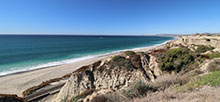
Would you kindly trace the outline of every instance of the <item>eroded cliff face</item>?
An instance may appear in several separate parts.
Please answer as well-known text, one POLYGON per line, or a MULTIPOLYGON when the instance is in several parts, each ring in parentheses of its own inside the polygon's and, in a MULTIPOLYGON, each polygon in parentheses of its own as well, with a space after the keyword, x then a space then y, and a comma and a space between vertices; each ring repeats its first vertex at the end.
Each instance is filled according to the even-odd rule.
POLYGON ((124 54, 122 55, 115 56, 112 58, 110 58, 100 61, 88 66, 84 66, 74 72, 68 81, 61 90, 53 101, 55 102, 59 102, 62 100, 69 102, 67 101, 73 100, 73 98, 80 98, 85 101, 89 101, 88 97, 86 98, 90 93, 92 89, 92 94, 95 90, 96 93, 101 92, 105 90, 104 92, 108 92, 114 90, 118 90, 126 88, 133 82, 140 80, 143 81, 152 81, 157 77, 161 75, 161 72, 155 60, 154 56, 141 52, 142 53, 138 53, 131 55, 128 56, 124 54), (86 96, 82 96, 83 92, 88 94, 86 96))

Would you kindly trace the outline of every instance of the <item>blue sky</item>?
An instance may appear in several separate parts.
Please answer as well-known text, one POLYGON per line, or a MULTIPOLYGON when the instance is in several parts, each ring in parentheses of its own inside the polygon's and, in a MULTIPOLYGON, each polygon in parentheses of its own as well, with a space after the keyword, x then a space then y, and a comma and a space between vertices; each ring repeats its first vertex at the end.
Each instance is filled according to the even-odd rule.
POLYGON ((209 32, 211 33, 220 32, 220 0, 0 0, 0 34, 78 34, 113 35, 150 34, 177 34, 198 33, 209 32))

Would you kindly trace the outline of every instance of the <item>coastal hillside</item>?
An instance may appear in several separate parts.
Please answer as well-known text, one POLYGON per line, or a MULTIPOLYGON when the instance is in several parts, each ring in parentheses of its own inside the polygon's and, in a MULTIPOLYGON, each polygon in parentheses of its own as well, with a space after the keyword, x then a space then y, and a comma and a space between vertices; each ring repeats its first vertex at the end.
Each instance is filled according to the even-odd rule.
POLYGON ((96 62, 90 65, 80 67, 80 68, 75 71, 61 77, 46 81, 36 86, 29 88, 23 92, 24 100, 22 101, 51 102, 219 102, 220 98, 219 96, 220 88, 219 89, 220 81, 220 35, 200 35, 195 35, 180 36, 175 40, 174 40, 150 50, 142 51, 126 51, 109 57, 96 62))
MULTIPOLYGON (((218 45, 220 42, 217 35, 193 35, 191 36, 183 36, 172 42, 166 44, 166 46, 162 49, 156 49, 150 52, 136 52, 128 51, 121 55, 118 55, 106 60, 95 63, 92 65, 83 67, 74 72, 68 81, 61 90, 53 101, 60 102, 60 100, 75 102, 82 101, 86 102, 90 101, 94 102, 113 101, 117 102, 122 101, 128 102, 134 100, 138 102, 135 98, 157 93, 162 91, 173 90, 177 92, 180 97, 182 92, 195 91, 193 90, 198 88, 202 88, 203 85, 198 85, 198 86, 187 88, 188 84, 193 83, 192 78, 196 78, 194 80, 200 80, 195 77, 201 76, 204 73, 211 74, 220 72, 215 72, 209 71, 210 64, 215 62, 213 57, 218 57, 219 46, 218 45), (172 87, 176 86, 176 90, 172 87), (211 55, 215 54, 216 56, 211 55)), ((155 101, 158 99, 154 97, 155 101)), ((208 83, 204 85, 209 85, 208 81, 208 83)), ((216 83, 217 86, 220 83, 216 83)), ((210 79, 211 81, 214 79, 210 79)))

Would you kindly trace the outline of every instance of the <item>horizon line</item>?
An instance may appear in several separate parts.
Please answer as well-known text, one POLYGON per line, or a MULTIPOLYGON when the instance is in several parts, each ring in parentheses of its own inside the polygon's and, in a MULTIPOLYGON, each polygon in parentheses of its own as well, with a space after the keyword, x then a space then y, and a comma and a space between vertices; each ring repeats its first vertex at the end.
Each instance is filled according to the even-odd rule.
POLYGON ((148 35, 176 35, 191 34, 196 34, 194 33, 182 33, 178 34, 174 33, 159 33, 155 34, 157 33, 153 34, 84 34, 80 33, 82 34, 78 33, 73 34, 75 33, 0 33, 0 35, 112 35, 116 36, 119 35, 120 37, 120 35, 124 36, 122 35, 133 36, 148 35))

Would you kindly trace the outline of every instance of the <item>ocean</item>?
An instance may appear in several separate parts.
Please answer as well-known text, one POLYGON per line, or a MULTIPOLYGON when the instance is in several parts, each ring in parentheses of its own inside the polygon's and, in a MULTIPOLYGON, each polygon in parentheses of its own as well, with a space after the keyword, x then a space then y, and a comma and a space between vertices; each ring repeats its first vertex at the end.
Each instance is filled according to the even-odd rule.
POLYGON ((147 47, 164 43, 164 42, 175 39, 171 37, 149 36, 88 36, 66 35, 0 35, 0 76, 14 73, 24 71, 53 66, 70 63, 100 56, 107 54, 114 53, 119 51, 133 49, 143 47, 147 47))

